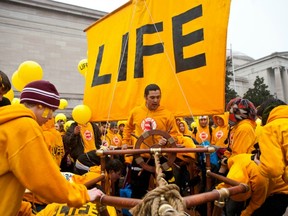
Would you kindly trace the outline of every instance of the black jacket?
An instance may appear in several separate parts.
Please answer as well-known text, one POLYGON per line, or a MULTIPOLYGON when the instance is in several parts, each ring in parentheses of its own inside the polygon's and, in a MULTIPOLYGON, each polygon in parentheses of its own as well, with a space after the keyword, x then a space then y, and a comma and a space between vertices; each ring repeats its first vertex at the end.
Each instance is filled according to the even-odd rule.
MULTIPOLYGON (((76 135, 74 133, 74 129, 78 124, 75 122, 71 124, 71 125, 66 132, 63 138, 64 145, 65 147, 65 151, 68 151, 75 162, 76 160, 79 156, 80 155, 84 153, 84 144, 82 138, 80 134, 76 135)), ((94 122, 90 122, 92 125, 94 133, 94 136, 96 149, 99 149, 101 145, 101 133, 99 127, 94 122)))

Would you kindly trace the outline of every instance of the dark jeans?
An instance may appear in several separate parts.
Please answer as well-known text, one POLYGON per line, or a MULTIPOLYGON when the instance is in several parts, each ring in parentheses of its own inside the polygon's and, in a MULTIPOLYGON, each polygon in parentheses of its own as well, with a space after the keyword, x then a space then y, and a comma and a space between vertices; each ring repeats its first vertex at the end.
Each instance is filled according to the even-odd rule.
MULTIPOLYGON (((155 175, 155 174, 150 172, 143 169, 133 160, 131 168, 131 185, 132 193, 131 197, 134 198, 140 198, 140 199, 144 197, 148 190, 151 175, 155 175), (139 170, 135 170, 135 168, 137 169, 139 170)), ((167 181, 173 177, 173 173, 171 169, 171 171, 164 171, 162 170, 165 176, 165 180, 167 181)), ((155 163, 154 159, 150 159, 148 163, 148 165, 153 166, 155 167, 155 163)), ((162 157, 160 159, 160 163, 162 164, 167 161, 166 158, 162 157)), ((147 163, 148 159, 147 158, 143 158, 146 163, 147 163)))
POLYGON ((240 202, 234 201, 230 199, 229 198, 226 202, 224 209, 225 215, 226 216, 240 216, 242 211, 243 210, 245 206, 245 202, 240 202))
POLYGON ((268 197, 266 200, 259 209, 255 210, 252 216, 271 216, 269 215, 276 216, 281 216, 285 213, 288 206, 288 195, 286 194, 275 194, 273 195, 268 197))
MULTIPOLYGON (((131 168, 131 185, 132 193, 131 197, 133 198, 137 198, 142 199, 145 195, 147 192, 149 186, 149 182, 151 174, 154 174, 143 169, 133 160, 131 168)), ((148 164, 150 165, 154 165, 154 160, 150 160, 148 164)), ((144 160, 145 161, 146 161, 145 157, 144 160)))

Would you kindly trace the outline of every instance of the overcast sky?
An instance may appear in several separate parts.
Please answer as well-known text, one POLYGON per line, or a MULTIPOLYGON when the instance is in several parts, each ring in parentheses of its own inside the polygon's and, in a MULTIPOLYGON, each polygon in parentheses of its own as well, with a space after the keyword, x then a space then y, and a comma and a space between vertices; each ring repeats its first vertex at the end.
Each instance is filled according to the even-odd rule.
MULTIPOLYGON (((230 14, 228 29, 227 49, 231 47, 233 51, 241 52, 256 59, 260 58, 275 52, 288 51, 288 31, 286 19, 287 19, 288 0, 232 0, 230 14)), ((90 8, 102 11, 110 12, 129 1, 127 0, 56 0, 63 2, 90 8)))

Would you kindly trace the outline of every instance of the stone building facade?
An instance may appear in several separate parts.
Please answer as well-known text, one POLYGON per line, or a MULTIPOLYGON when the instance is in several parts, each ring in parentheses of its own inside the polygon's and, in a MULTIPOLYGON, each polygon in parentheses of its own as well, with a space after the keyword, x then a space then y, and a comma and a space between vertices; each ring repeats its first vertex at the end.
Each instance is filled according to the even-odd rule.
MULTIPOLYGON (((272 95, 288 103, 288 52, 276 52, 264 57, 256 60, 246 56, 237 54, 233 58, 235 67, 234 74, 235 74, 236 92, 241 96, 250 88, 254 87, 253 85, 257 75, 264 78, 264 84, 268 85, 268 89, 272 95)), ((231 81, 231 88, 234 88, 233 84, 231 81)))
MULTIPOLYGON (((31 60, 40 64, 43 70, 43 79, 48 80, 55 84, 60 93, 60 97, 68 101, 68 108, 64 110, 58 110, 58 112, 64 112, 69 116, 73 108, 77 105, 82 103, 85 79, 78 71, 78 64, 81 59, 87 58, 87 44, 86 33, 82 31, 107 13, 99 11, 47 0, 0 0, 0 7, 0 70, 4 71, 11 79, 13 73, 17 70, 19 65, 24 61, 31 60)), ((15 91, 15 97, 19 97, 19 92, 15 91)))

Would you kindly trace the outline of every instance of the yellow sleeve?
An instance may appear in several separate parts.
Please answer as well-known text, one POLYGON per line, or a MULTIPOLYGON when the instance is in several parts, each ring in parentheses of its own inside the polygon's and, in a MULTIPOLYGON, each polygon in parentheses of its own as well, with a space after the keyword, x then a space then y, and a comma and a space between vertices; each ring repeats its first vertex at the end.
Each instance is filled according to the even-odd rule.
POLYGON ((255 144, 256 138, 255 132, 253 128, 250 124, 242 124, 234 130, 232 145, 229 147, 232 149, 232 153, 233 155, 237 154, 246 153, 251 153, 251 152, 253 149, 253 145, 255 144))
POLYGON ((122 144, 131 145, 132 143, 131 137, 131 133, 135 130, 133 123, 133 113, 132 113, 127 121, 126 125, 125 126, 123 131, 123 135, 122 144))
POLYGON ((86 187, 83 185, 78 185, 69 183, 61 174, 59 168, 53 160, 48 150, 41 132, 39 133, 42 135, 35 136, 35 130, 31 136, 35 138, 31 138, 28 142, 23 144, 21 149, 20 149, 15 153, 12 146, 8 151, 11 150, 10 155, 12 155, 9 160, 10 167, 14 174, 25 187, 35 194, 50 202, 67 203, 68 205, 78 207, 89 201, 89 196, 86 187))
POLYGON ((258 169, 253 169, 252 174, 252 176, 250 176, 250 182, 251 192, 252 190, 251 198, 249 202, 249 204, 246 208, 241 214, 246 215, 250 215, 264 203, 267 196, 268 189, 269 183, 269 179, 265 177, 260 174, 258 169))
MULTIPOLYGON (((188 137, 180 136, 178 136, 178 143, 184 145, 185 148, 196 148, 196 146, 193 141, 192 138, 188 137)), ((177 153, 177 157, 183 160, 184 162, 187 158, 187 157, 195 160, 196 158, 196 154, 193 152, 188 152, 186 153, 177 153)))

